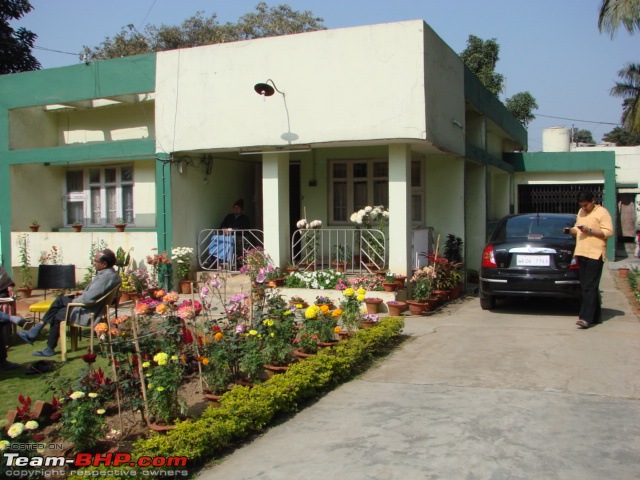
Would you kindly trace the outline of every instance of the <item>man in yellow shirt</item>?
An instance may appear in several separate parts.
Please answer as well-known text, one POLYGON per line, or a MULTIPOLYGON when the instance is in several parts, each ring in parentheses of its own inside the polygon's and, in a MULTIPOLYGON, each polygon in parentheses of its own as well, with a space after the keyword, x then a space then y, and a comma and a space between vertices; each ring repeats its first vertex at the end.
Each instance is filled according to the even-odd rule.
POLYGON ((603 207, 595 203, 594 195, 590 192, 580 192, 578 199, 580 208, 575 225, 569 232, 576 237, 576 248, 574 254, 578 262, 579 270, 579 276, 582 292, 582 302, 578 320, 576 324, 581 328, 586 329, 601 322, 601 305, 599 293, 599 284, 606 255, 606 246, 608 238, 613 235, 613 224, 609 212, 603 207))

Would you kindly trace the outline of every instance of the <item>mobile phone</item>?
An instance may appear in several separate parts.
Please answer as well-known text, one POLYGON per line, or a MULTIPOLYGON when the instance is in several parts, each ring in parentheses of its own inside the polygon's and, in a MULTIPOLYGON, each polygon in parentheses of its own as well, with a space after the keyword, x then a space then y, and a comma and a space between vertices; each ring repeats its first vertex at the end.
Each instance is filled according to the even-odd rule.
POLYGON ((571 228, 572 227, 567 227, 563 228, 563 234, 570 234, 571 228))

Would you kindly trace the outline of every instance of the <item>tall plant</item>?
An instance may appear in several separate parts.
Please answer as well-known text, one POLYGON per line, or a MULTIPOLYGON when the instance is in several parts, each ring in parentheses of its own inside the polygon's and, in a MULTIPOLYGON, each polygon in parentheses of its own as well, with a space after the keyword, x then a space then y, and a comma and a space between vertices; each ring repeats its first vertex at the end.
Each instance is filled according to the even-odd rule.
POLYGON ((22 280, 22 284, 24 287, 31 288, 33 284, 33 280, 30 266, 31 262, 29 250, 29 242, 27 234, 23 234, 18 237, 19 254, 20 262, 20 269, 22 280))

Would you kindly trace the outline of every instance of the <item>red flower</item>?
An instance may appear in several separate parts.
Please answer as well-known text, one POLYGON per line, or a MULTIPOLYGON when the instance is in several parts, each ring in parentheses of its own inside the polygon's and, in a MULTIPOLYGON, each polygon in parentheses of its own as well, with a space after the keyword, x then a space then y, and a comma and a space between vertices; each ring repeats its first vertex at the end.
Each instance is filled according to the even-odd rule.
POLYGON ((97 355, 92 353, 88 353, 86 354, 81 356, 82 360, 89 364, 90 364, 94 363, 97 357, 97 355))

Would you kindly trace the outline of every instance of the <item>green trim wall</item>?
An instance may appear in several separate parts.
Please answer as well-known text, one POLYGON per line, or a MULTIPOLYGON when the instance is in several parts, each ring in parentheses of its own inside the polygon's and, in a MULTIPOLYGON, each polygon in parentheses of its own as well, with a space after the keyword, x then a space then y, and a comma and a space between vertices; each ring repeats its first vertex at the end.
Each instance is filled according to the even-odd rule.
MULTIPOLYGON (((9 151, 9 110, 51 104, 72 102, 115 96, 155 92, 156 54, 148 54, 96 62, 82 63, 72 66, 0 76, 0 251, 4 265, 11 257, 11 196, 10 175, 11 165, 42 163, 74 165, 99 162, 103 160, 130 160, 155 158, 155 138, 30 149, 9 151)), ((158 232, 158 238, 166 236, 158 232)), ((160 228, 160 222, 155 229, 160 228)))
MULTIPOLYGON (((505 154, 505 160, 512 164, 516 172, 554 172, 563 173, 593 171, 602 172, 604 183, 604 191, 603 206, 610 212, 614 225, 614 232, 616 232, 616 191, 615 168, 615 153, 610 151, 596 151, 592 152, 551 152, 519 153, 505 154)), ((615 233, 614 240, 607 242, 607 258, 611 260, 615 259, 615 233)), ((576 205, 576 213, 578 208, 576 205)))

